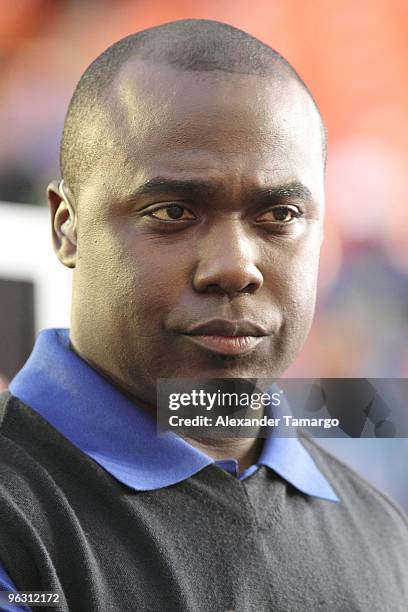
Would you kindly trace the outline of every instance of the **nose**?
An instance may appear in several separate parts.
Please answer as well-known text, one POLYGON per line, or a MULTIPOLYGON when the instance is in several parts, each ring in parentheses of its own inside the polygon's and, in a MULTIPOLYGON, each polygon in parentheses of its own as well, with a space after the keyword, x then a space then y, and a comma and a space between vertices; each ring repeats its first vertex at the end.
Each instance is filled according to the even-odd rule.
POLYGON ((193 283, 194 289, 199 292, 206 292, 223 293, 231 296, 243 293, 255 293, 263 286, 263 276, 256 263, 256 246, 254 242, 254 237, 251 237, 242 225, 241 221, 234 219, 227 219, 210 229, 205 237, 200 240, 199 249, 199 261, 194 274, 193 283))

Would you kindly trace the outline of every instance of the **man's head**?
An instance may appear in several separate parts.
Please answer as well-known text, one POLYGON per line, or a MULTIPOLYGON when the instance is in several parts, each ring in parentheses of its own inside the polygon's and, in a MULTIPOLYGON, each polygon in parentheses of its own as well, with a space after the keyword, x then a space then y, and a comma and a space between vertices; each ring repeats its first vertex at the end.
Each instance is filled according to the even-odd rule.
POLYGON ((154 404, 157 377, 278 377, 294 359, 307 336, 313 315, 323 216, 325 139, 320 115, 308 90, 289 64, 269 47, 245 33, 230 26, 211 21, 187 20, 152 28, 117 42, 94 61, 80 80, 68 110, 61 147, 61 168, 64 181, 63 193, 54 182, 48 191, 53 220, 54 244, 60 261, 74 270, 71 342, 80 355, 146 404, 154 404), (237 335, 260 337, 223 342, 213 336, 237 335), (213 321, 200 330, 196 326, 213 321))

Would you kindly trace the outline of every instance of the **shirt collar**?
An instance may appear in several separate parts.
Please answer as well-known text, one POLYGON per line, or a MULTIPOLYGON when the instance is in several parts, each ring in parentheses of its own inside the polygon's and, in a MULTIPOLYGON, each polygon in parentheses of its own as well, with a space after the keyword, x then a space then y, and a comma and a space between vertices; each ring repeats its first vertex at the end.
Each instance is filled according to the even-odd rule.
MULTIPOLYGON (((152 490, 168 486, 184 480, 213 463, 213 459, 171 432, 157 436, 155 419, 138 407, 94 369, 69 348, 69 329, 46 329, 39 334, 32 353, 25 365, 11 382, 9 388, 11 393, 37 412, 76 446, 94 460, 119 481, 136 490, 152 490)), ((319 470, 309 454, 297 438, 281 438, 272 436, 266 439, 258 464, 267 466, 303 493, 331 501, 339 501, 331 486, 319 470)))

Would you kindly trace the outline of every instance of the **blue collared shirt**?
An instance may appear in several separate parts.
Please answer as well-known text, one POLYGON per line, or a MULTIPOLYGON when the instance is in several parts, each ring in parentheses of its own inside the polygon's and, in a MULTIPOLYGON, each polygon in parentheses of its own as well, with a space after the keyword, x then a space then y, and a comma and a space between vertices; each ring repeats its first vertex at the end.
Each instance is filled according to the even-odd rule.
MULTIPOLYGON (((258 461, 238 475, 238 462, 234 459, 216 461, 172 432, 157 436, 155 419, 135 404, 69 348, 69 329, 46 329, 39 334, 32 353, 28 361, 12 381, 9 387, 11 393, 37 412, 69 440, 120 482, 135 490, 154 490, 183 481, 213 463, 235 475, 242 481, 263 465, 279 474, 282 478, 304 494, 335 502, 339 500, 332 488, 304 447, 296 437, 288 438, 270 436, 266 439, 258 461)), ((15 587, 0 565, 0 589, 11 590, 15 587)))

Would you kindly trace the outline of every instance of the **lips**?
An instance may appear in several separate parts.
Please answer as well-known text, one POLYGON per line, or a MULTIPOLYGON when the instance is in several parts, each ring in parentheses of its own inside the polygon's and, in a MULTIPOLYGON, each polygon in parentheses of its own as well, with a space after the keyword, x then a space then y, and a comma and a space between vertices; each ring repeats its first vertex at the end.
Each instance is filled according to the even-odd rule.
POLYGON ((268 335, 267 331, 258 324, 248 320, 231 321, 220 319, 215 319, 192 326, 182 334, 190 341, 206 349, 219 354, 228 355, 238 355, 250 352, 268 335))
POLYGON ((184 331, 185 334, 195 336, 199 335, 204 336, 252 336, 259 337, 268 335, 267 331, 258 324, 248 320, 237 320, 237 321, 218 319, 214 319, 195 325, 184 331))

